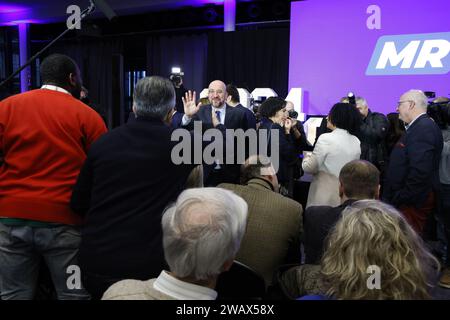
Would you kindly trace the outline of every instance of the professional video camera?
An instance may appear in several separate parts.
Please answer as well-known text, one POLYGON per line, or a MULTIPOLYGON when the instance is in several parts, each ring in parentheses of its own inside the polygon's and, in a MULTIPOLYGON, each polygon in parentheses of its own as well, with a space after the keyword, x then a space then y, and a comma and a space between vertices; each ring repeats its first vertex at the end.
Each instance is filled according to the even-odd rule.
MULTIPOLYGON (((427 113, 436 123, 440 128, 445 128, 450 125, 450 99, 443 97, 434 100, 428 103, 427 109, 427 113)), ((435 98, 435 92, 423 92, 429 98, 435 98)))
POLYGON ((183 81, 184 72, 181 71, 181 68, 177 67, 173 67, 172 70, 171 74, 169 78, 173 83, 175 87, 180 87, 183 81))

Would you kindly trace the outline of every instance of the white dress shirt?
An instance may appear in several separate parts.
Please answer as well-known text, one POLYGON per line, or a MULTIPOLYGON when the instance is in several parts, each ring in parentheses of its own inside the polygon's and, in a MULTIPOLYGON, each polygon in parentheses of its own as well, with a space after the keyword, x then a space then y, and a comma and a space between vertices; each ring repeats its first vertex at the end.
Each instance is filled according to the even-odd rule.
POLYGON ((179 280, 172 276, 168 273, 166 271, 162 271, 161 273, 155 281, 153 287, 157 290, 165 294, 173 297, 179 300, 215 300, 217 297, 217 293, 215 290, 202 286, 197 285, 179 280))
POLYGON ((64 89, 60 87, 52 85, 44 85, 40 88, 43 89, 51 90, 64 93, 71 95, 71 93, 64 89))

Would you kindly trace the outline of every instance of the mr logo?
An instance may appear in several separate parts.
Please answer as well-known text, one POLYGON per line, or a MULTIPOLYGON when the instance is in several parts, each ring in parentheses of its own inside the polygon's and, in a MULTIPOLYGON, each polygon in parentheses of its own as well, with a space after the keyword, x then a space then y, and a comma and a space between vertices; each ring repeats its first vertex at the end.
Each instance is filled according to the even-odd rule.
POLYGON ((447 74, 450 70, 450 32, 445 33, 438 33, 422 34, 404 35, 384 36, 379 38, 368 67, 366 71, 366 75, 414 75, 437 74, 447 74))

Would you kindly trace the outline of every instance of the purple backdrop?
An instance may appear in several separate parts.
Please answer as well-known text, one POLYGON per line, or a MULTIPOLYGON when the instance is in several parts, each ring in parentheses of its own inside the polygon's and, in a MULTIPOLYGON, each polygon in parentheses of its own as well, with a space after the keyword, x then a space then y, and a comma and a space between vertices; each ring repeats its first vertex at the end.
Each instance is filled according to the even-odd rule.
MULTIPOLYGON (((293 2, 291 9, 289 88, 300 87, 307 91, 304 112, 311 115, 327 114, 331 106, 350 91, 366 98, 371 109, 385 114, 394 111, 400 95, 410 89, 420 89, 426 91, 435 91, 437 95, 446 96, 450 95, 450 74, 432 75, 400 75, 366 76, 366 71, 378 40, 381 36, 446 32, 450 32, 450 0, 428 0, 424 1, 394 0, 307 0, 300 2, 293 2), (372 14, 366 12, 369 5, 377 5, 381 10, 381 30, 369 30, 365 22, 372 14)), ((445 59, 445 63, 449 62, 450 54, 445 59)), ((400 52, 401 47, 396 50, 400 52)))

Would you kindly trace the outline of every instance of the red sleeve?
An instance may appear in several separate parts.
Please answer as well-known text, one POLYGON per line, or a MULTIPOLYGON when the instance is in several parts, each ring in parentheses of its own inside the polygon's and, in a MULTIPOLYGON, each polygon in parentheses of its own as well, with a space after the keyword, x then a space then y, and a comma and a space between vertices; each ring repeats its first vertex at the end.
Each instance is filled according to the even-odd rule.
POLYGON ((82 124, 84 134, 86 143, 85 145, 86 149, 86 153, 90 148, 93 142, 94 142, 103 134, 107 132, 107 129, 103 120, 94 110, 90 109, 86 110, 84 120, 82 124))

